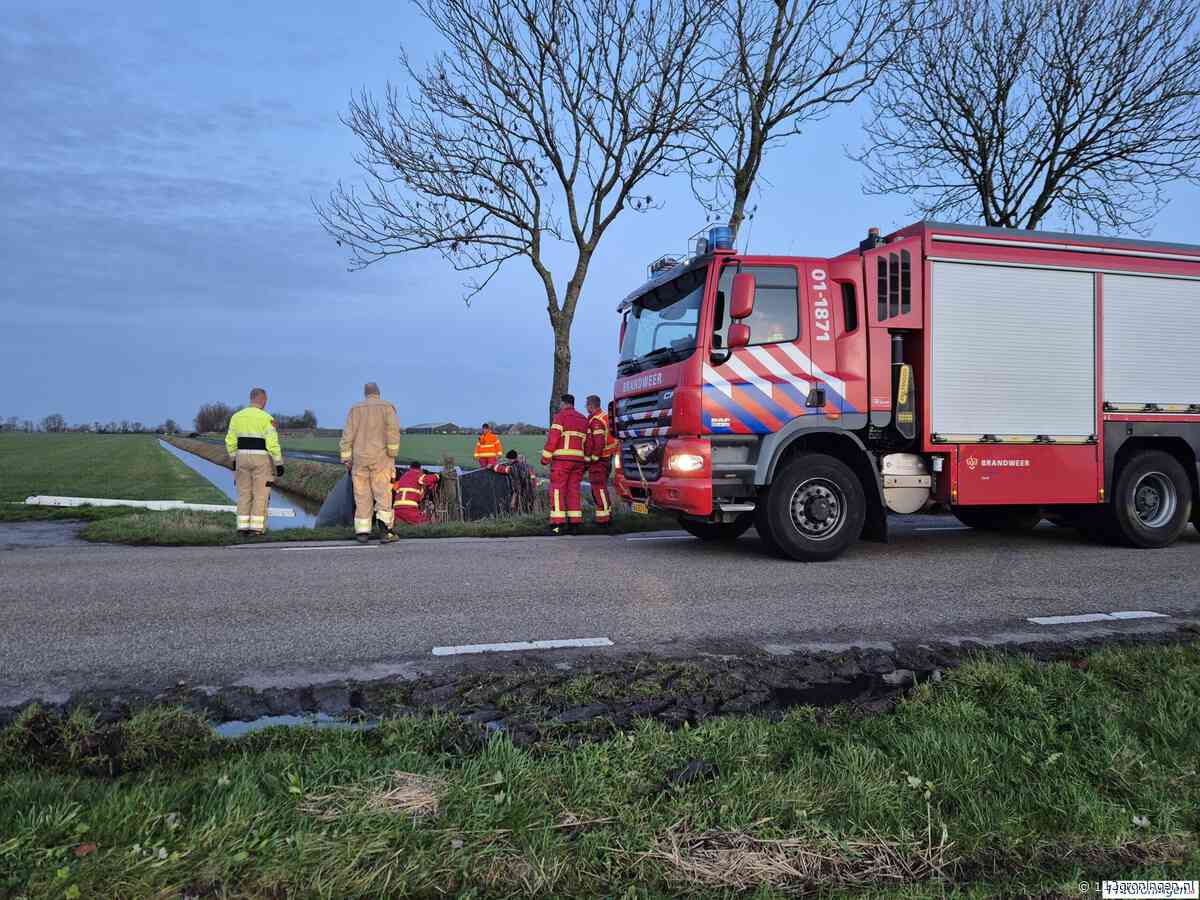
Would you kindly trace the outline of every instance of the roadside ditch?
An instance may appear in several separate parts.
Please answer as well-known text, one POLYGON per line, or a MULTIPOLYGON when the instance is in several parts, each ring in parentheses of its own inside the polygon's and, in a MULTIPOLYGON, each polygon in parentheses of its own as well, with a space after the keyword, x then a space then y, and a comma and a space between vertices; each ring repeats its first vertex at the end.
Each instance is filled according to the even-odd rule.
MULTIPOLYGON (((980 654, 1022 654, 1041 662, 1068 661, 1077 668, 1087 669, 1086 654, 1103 646, 1188 643, 1200 640, 1200 627, 1189 623, 1177 629, 1059 643, 1047 642, 991 647, 980 644, 898 644, 892 649, 853 649, 839 653, 751 654, 692 654, 683 659, 641 654, 618 657, 584 654, 553 656, 532 654, 503 658, 491 657, 417 675, 258 690, 238 685, 215 688, 179 683, 164 690, 98 690, 78 693, 63 704, 41 704, 39 715, 64 721, 78 710, 96 716, 97 744, 104 744, 103 733, 145 710, 174 708, 202 717, 229 738, 278 723, 369 729, 373 721, 394 717, 444 715, 448 722, 444 750, 465 755, 479 751, 496 732, 506 733, 517 746, 533 746, 544 740, 586 741, 608 737, 647 718, 674 727, 697 724, 715 717, 753 714, 776 718, 797 705, 833 710, 852 717, 886 714, 916 685, 942 682, 962 663, 980 654)), ((0 708, 0 727, 16 720, 27 706, 0 708)))

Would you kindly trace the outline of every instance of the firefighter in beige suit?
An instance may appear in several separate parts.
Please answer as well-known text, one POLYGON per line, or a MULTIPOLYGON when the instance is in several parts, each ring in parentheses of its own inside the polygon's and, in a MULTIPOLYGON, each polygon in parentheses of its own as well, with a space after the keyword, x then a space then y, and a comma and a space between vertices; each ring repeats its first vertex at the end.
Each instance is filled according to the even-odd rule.
POLYGON ((372 382, 364 386, 365 399, 351 408, 343 430, 340 445, 340 458, 351 474, 355 499, 354 526, 357 540, 364 544, 369 539, 375 517, 385 525, 384 542, 398 540, 392 532, 393 512, 391 484, 395 476, 395 461, 399 448, 399 423, 394 405, 381 399, 378 386, 372 382))

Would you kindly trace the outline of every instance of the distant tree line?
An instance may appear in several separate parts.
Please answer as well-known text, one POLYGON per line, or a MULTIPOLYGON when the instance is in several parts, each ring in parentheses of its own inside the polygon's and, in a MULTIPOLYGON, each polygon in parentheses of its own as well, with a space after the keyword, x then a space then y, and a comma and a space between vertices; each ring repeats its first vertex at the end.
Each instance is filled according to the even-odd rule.
POLYGON ((14 432, 123 434, 157 433, 164 434, 176 433, 179 429, 175 420, 169 418, 157 426, 148 426, 139 421, 123 420, 104 423, 97 421, 69 425, 62 414, 54 413, 44 417, 38 422, 28 419, 22 420, 15 416, 0 419, 0 432, 10 433, 14 432))
MULTIPOLYGON (((193 421, 194 430, 199 433, 226 431, 229 421, 236 409, 229 404, 220 401, 202 404, 193 421)), ((318 425, 317 415, 310 409, 306 409, 299 415, 273 414, 277 430, 293 430, 316 429, 318 425)))

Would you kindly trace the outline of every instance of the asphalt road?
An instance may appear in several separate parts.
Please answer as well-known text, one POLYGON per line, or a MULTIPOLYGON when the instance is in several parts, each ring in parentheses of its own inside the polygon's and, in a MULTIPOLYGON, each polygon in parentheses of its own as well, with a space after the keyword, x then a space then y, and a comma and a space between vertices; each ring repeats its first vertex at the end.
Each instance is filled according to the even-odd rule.
POLYGON ((58 699, 81 687, 161 686, 181 679, 200 684, 279 684, 389 674, 429 662, 434 646, 605 636, 620 650, 690 647, 715 651, 726 645, 940 639, 1037 628, 1027 617, 1139 610, 1186 618, 1200 617, 1200 536, 1192 529, 1177 546, 1156 552, 1088 545, 1073 533, 1045 525, 1029 537, 999 537, 961 529, 953 518, 910 517, 897 523, 890 545, 862 543, 833 563, 802 565, 766 557, 753 533, 731 546, 705 544, 678 533, 617 537, 415 540, 384 547, 345 544, 173 549, 78 545, 0 549, 0 706, 35 698, 58 699))

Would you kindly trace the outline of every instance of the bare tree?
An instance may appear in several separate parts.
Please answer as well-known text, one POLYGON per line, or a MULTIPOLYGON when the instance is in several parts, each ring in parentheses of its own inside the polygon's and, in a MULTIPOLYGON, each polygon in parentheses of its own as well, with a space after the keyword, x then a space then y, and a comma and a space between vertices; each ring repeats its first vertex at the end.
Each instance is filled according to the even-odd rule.
POLYGON ((60 414, 52 414, 43 418, 41 425, 42 430, 46 432, 57 433, 66 431, 66 423, 64 417, 60 414))
POLYGON ((928 217, 973 220, 996 226, 1034 228, 1051 216, 1074 228, 1087 221, 1100 230, 1141 229, 1164 204, 1163 187, 1180 177, 1195 181, 1200 173, 1200 50, 1195 0, 941 0, 937 26, 917 32, 872 92, 873 117, 864 124, 868 140, 859 157, 867 164, 866 193, 909 195, 916 210, 928 217))
POLYGON ((223 431, 227 429, 229 421, 235 411, 230 405, 218 401, 202 405, 194 418, 194 428, 196 432, 202 433, 223 431))
POLYGON ((768 151, 801 132, 806 125, 825 116, 835 106, 855 102, 874 82, 900 46, 903 35, 913 26, 922 0, 726 0, 716 31, 720 55, 728 61, 727 88, 714 108, 715 127, 704 122, 695 135, 704 151, 692 156, 692 185, 697 198, 711 213, 728 210, 728 224, 736 235, 746 216, 746 209, 768 151))
POLYGON ((381 99, 364 91, 353 100, 343 121, 362 142, 358 163, 365 179, 361 188, 339 186, 317 211, 327 231, 350 250, 353 267, 363 267, 394 254, 433 249, 469 276, 467 301, 483 290, 506 261, 525 256, 538 278, 554 336, 551 402, 569 386, 571 326, 594 253, 605 232, 624 209, 653 209, 654 199, 638 190, 648 177, 672 172, 688 154, 681 139, 707 110, 718 85, 706 76, 705 33, 714 15, 711 4, 674 0, 415 0, 450 48, 422 71, 402 57, 411 94, 390 85, 381 99), (550 260, 558 241, 565 241, 572 259, 556 277, 550 260))

